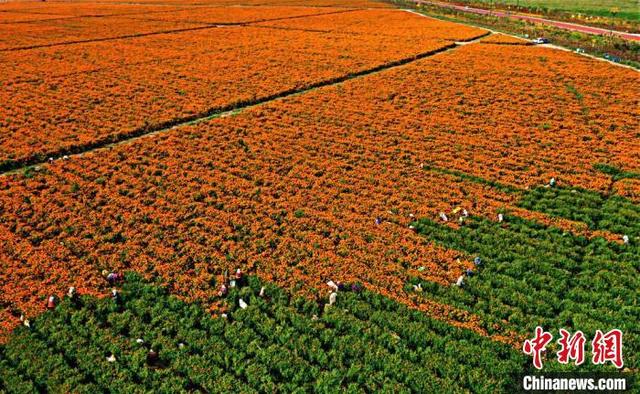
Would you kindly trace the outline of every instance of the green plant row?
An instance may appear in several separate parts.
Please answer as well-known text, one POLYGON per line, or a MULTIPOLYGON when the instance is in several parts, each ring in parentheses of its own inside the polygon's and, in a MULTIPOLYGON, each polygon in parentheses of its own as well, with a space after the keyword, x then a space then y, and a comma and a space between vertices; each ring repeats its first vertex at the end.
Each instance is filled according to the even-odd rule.
POLYGON ((637 243, 640 233, 640 206, 620 196, 605 196, 596 192, 575 188, 551 188, 539 187, 525 193, 519 203, 520 207, 545 213, 549 215, 586 223, 593 230, 604 230, 634 238, 637 243))
POLYGON ((463 287, 452 286, 447 287, 415 279, 407 284, 407 290, 413 291, 413 285, 421 284, 423 296, 470 311, 482 318, 489 333, 498 332, 506 327, 525 335, 531 335, 537 325, 556 332, 560 328, 582 331, 591 336, 598 330, 606 331, 616 328, 623 330, 626 362, 629 367, 638 368, 638 352, 640 348, 640 329, 637 323, 640 319, 639 293, 640 249, 639 245, 611 243, 601 238, 587 239, 517 217, 505 216, 505 222, 499 223, 476 217, 471 218, 458 230, 424 219, 415 224, 416 230, 428 238, 446 247, 466 252, 471 257, 481 257, 482 263, 471 276, 467 276, 463 287))
POLYGON ((14 331, 7 344, 0 347, 0 391, 15 392, 201 392, 392 392, 488 392, 505 391, 513 382, 513 373, 524 371, 528 360, 516 350, 463 329, 453 327, 372 292, 339 292, 335 305, 325 308, 323 300, 290 299, 286 293, 267 284, 264 297, 259 295, 262 283, 250 277, 248 286, 229 292, 227 317, 213 317, 197 304, 187 304, 170 295, 161 287, 143 283, 137 276, 128 274, 118 301, 111 298, 97 299, 86 296, 62 300, 55 310, 48 311, 33 321, 30 328, 20 327, 14 331), (157 360, 148 360, 150 349, 157 353, 157 360), (238 307, 240 298, 250 306, 245 309, 238 307))

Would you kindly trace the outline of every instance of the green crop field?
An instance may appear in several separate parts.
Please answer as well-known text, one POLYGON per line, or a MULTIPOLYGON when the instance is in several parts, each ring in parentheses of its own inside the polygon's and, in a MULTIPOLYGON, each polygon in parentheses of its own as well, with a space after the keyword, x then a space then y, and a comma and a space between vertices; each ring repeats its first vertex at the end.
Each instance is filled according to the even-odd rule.
POLYGON ((473 3, 479 2, 496 5, 514 5, 535 8, 539 8, 551 11, 555 10, 602 16, 613 16, 637 21, 640 20, 640 3, 636 0, 479 0, 474 0, 473 3))
POLYGON ((511 374, 525 370, 528 361, 525 356, 506 345, 484 338, 468 330, 455 328, 373 293, 356 291, 342 292, 335 305, 327 307, 301 299, 291 299, 276 287, 268 285, 260 297, 261 282, 251 277, 248 286, 232 290, 227 299, 231 308, 226 317, 213 318, 197 305, 188 305, 167 294, 165 289, 143 283, 138 276, 129 275, 117 301, 83 296, 74 300, 68 298, 54 311, 46 312, 33 322, 30 329, 18 328, 7 346, 0 346, 0 392, 83 392, 219 392, 265 393, 286 392, 434 392, 438 390, 485 392, 506 391, 512 382, 511 374), (158 356, 153 362, 148 361, 151 350, 158 356), (239 308, 240 299, 250 305, 245 309, 239 308))

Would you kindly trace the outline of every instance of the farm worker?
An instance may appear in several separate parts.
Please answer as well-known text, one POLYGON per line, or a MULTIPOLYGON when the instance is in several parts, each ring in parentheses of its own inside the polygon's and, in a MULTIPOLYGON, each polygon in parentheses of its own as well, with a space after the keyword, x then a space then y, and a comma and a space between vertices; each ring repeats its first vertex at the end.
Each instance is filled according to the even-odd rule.
POLYGON ((20 318, 20 320, 25 327, 30 328, 30 321, 23 316, 25 315, 21 315, 20 318))
POLYGON ((265 293, 265 288, 266 287, 262 286, 259 293, 259 297, 264 297, 265 293))
POLYGON ((107 281, 108 281, 110 285, 114 285, 114 284, 119 281, 124 277, 120 274, 115 272, 112 272, 107 275, 107 281))
POLYGON ((417 292, 422 292, 423 290, 420 282, 418 285, 413 285, 413 290, 417 292))
POLYGON ((625 235, 622 237, 623 241, 624 244, 628 244, 629 243, 629 239, 628 235, 625 235))
POLYGON ((178 348, 181 349, 183 349, 185 346, 185 344, 181 342, 178 344, 178 348))
POLYGON ((138 338, 136 341, 137 344, 143 344, 144 342, 145 341, 141 338, 138 338))
POLYGON ((554 187, 556 184, 556 179, 553 177, 550 179, 549 186, 554 187))
POLYGON ((413 213, 411 213, 410 212, 409 217, 413 219, 415 217, 413 213))
POLYGON ((474 258, 474 264, 477 266, 481 265, 481 261, 482 262, 480 257, 478 256, 474 258))
POLYGON ((468 211, 465 209, 463 209, 462 212, 462 216, 464 217, 468 217, 469 215, 468 211))
POLYGON ((470 268, 468 268, 465 272, 466 275, 470 277, 471 276, 474 274, 473 270, 470 268))
POLYGON ((444 212, 440 212, 439 216, 442 221, 447 222, 448 220, 448 218, 444 212))
POLYGON ((458 220, 459 224, 463 224, 464 222, 464 218, 465 220, 464 216, 460 216, 458 220))
POLYGON ((498 215, 498 221, 499 223, 503 222, 504 218, 503 214, 501 213, 499 214, 498 215))
POLYGON ((245 309, 249 306, 248 305, 243 299, 239 299, 239 304, 240 308, 245 309))
POLYGON ((48 299, 47 305, 47 309, 51 310, 55 309, 56 304, 54 296, 50 296, 48 299))
POLYGON ((147 362, 149 365, 153 365, 158 361, 159 357, 158 352, 157 352, 152 349, 151 348, 147 355, 147 362))
POLYGON ((337 297, 337 293, 336 292, 332 292, 330 295, 329 300, 329 305, 334 305, 336 301, 337 297))
POLYGON ((244 283, 244 274, 239 267, 236 271, 235 275, 236 285, 238 286, 242 286, 244 283))
POLYGON ((74 299, 76 295, 76 291, 75 287, 72 286, 71 288, 70 286, 67 295, 68 297, 74 299))
POLYGON ((117 303, 121 302, 120 301, 120 297, 118 292, 115 288, 111 290, 112 295, 112 299, 117 303))
POLYGON ((456 286, 461 287, 463 286, 464 282, 464 275, 461 275, 457 280, 455 284, 456 286))
POLYGON ((354 292, 360 292, 362 289, 360 285, 358 284, 352 284, 351 289, 354 292))
POLYGON ((219 291, 218 295, 221 297, 222 297, 226 295, 228 290, 226 286, 223 284, 222 284, 219 291))
POLYGON ((107 361, 111 363, 115 362, 116 360, 116 358, 114 354, 112 352, 111 355, 106 358, 107 361))
POLYGON ((327 283, 328 286, 332 289, 337 292, 339 289, 338 290, 338 285, 337 285, 331 280, 330 279, 327 283))

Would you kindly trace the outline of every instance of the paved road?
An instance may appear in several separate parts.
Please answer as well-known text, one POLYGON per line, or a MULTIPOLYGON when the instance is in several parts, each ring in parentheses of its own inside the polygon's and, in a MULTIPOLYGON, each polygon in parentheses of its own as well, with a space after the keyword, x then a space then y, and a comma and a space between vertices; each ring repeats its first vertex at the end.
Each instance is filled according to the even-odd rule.
POLYGON ((551 20, 535 16, 523 14, 516 14, 504 11, 482 9, 435 1, 415 0, 409 0, 418 4, 426 4, 435 5, 472 13, 484 15, 488 15, 508 18, 522 20, 549 25, 563 29, 584 33, 600 35, 610 34, 618 36, 629 40, 640 41, 640 34, 635 34, 576 24, 551 20))

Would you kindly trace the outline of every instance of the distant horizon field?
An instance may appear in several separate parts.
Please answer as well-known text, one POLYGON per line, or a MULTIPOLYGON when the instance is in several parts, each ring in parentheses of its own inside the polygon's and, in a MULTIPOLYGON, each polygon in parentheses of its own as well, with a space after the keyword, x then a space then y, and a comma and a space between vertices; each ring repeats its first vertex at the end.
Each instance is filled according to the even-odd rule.
POLYGON ((636 0, 577 0, 573 1, 559 0, 475 0, 471 1, 467 0, 461 2, 474 3, 480 2, 497 5, 517 5, 535 8, 536 7, 545 8, 549 10, 553 10, 582 13, 583 14, 614 17, 613 16, 625 19, 640 21, 640 3, 636 0), (612 12, 614 8, 618 9, 615 14, 612 12))

